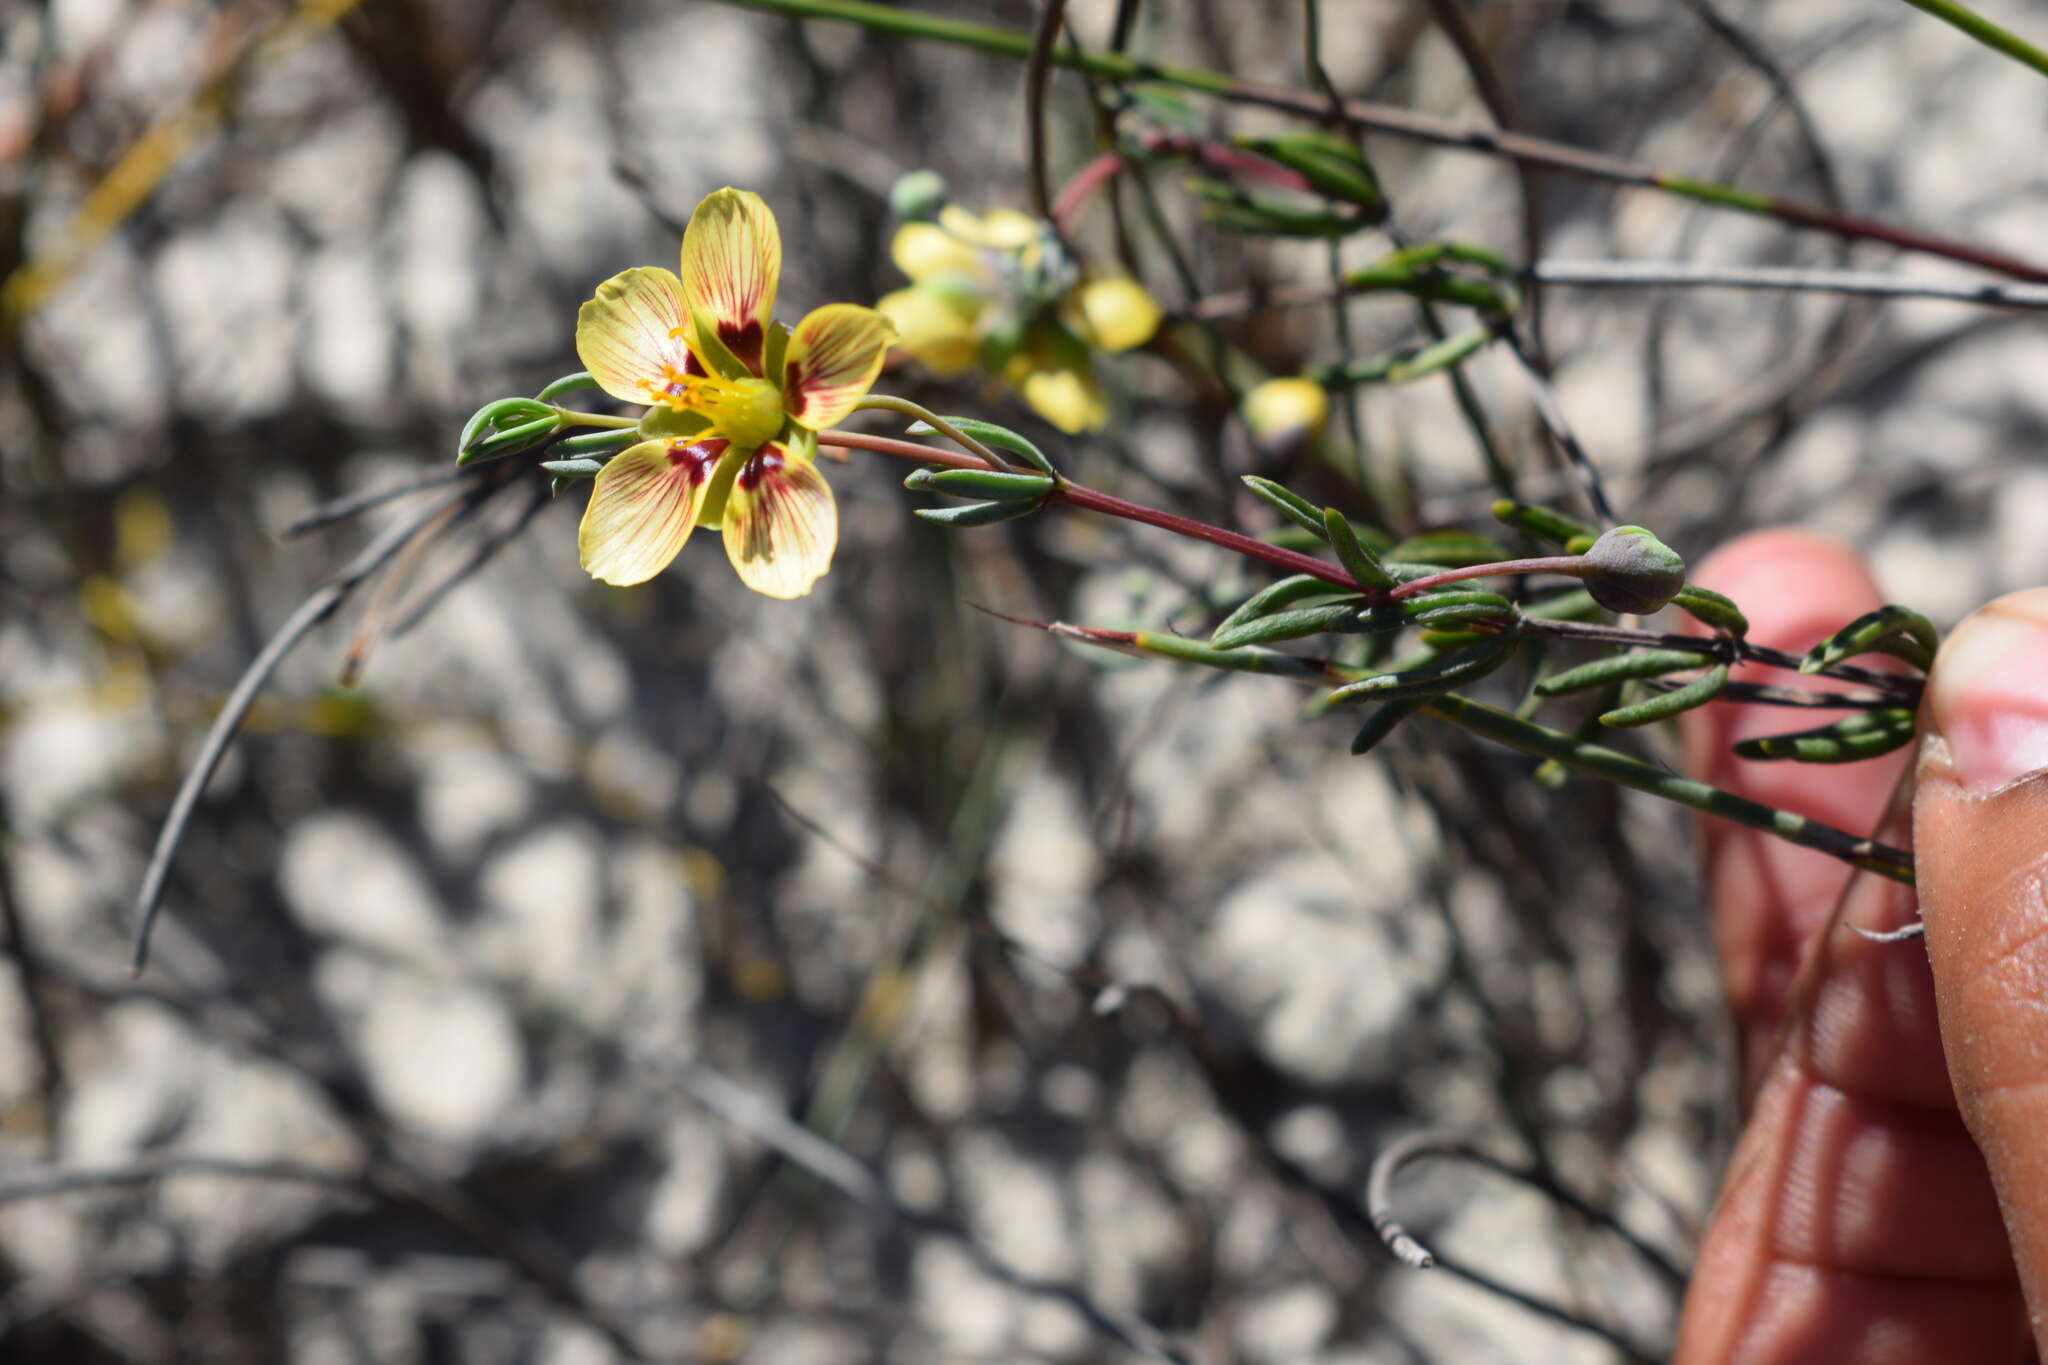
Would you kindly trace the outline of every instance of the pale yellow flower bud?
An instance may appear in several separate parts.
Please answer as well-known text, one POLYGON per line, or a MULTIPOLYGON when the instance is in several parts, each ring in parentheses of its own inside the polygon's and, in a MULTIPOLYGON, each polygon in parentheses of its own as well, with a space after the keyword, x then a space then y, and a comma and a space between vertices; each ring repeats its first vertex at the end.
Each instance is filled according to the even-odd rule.
POLYGON ((1274 451, 1292 450, 1319 437, 1327 424, 1330 400, 1323 387, 1305 378, 1285 377, 1265 381, 1246 394, 1241 405, 1242 416, 1255 442, 1263 449, 1274 451))

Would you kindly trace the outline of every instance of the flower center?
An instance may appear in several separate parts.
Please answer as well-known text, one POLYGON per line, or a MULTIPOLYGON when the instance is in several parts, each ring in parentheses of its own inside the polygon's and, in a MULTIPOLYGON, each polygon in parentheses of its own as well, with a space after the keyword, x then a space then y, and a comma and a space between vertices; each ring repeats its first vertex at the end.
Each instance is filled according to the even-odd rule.
POLYGON ((770 381, 752 377, 730 379, 714 376, 683 376, 671 388, 670 404, 707 417, 717 432, 739 447, 755 447, 775 437, 782 427, 784 416, 781 390, 770 381))

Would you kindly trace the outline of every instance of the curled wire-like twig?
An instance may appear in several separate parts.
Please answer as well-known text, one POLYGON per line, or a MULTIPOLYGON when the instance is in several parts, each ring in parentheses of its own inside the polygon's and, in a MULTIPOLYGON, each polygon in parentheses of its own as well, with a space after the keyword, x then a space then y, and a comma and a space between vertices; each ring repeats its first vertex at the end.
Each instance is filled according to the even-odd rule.
POLYGON ((1593 1224, 1616 1235, 1664 1278, 1675 1284, 1683 1284, 1686 1275, 1662 1253, 1609 1214, 1536 1173, 1496 1157, 1460 1134, 1425 1130, 1394 1141, 1377 1155, 1370 1171, 1366 1195, 1369 1216, 1384 1245, 1405 1264, 1418 1268, 1431 1268, 1439 1263, 1438 1257, 1405 1229, 1392 1212, 1392 1182, 1409 1163, 1422 1158, 1443 1157, 1468 1161, 1530 1187, 1593 1224))
POLYGON ((1635 1360, 1656 1360, 1656 1356, 1612 1329, 1526 1291, 1503 1284, 1484 1272, 1432 1251, 1405 1229, 1392 1212, 1392 1181, 1408 1163, 1429 1156, 1464 1160, 1521 1183, 1620 1239, 1674 1290, 1685 1283, 1685 1274, 1666 1256, 1610 1215, 1535 1172, 1502 1160, 1455 1133, 1423 1131, 1392 1142, 1373 1161, 1365 1197, 1372 1226, 1390 1253, 1409 1266, 1420 1269, 1438 1267, 1541 1315, 1602 1338, 1635 1360))
POLYGON ((1026 121, 1029 144, 1030 185, 1035 213, 1041 219, 1052 218, 1052 197, 1045 117, 1045 97, 1054 53, 1067 5, 1067 0, 1045 0, 1028 61, 1026 76, 1026 121))

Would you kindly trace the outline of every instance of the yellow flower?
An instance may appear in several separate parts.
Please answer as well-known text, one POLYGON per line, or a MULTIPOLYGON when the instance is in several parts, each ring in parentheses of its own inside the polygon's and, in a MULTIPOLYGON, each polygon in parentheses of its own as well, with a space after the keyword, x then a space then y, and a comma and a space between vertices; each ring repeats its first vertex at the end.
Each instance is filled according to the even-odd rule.
POLYGON ((1293 452, 1318 439, 1327 425, 1330 399, 1322 386, 1307 378, 1283 377, 1265 381, 1246 393, 1241 402, 1241 414, 1255 442, 1263 449, 1275 453, 1293 452))
POLYGON ((651 407, 639 430, 648 438, 616 455, 598 475, 578 534, 582 566, 597 579, 622 586, 644 582, 670 564, 696 526, 720 528, 731 564, 750 588, 776 598, 802 597, 828 569, 838 535, 836 505, 816 465, 816 432, 846 417, 872 384, 896 333, 875 309, 832 303, 811 311, 791 330, 771 318, 782 258, 779 234, 772 212, 757 195, 727 187, 703 199, 691 217, 682 244, 680 278, 661 268, 635 268, 608 279, 578 313, 577 352, 599 387, 615 398, 651 407))
POLYGON ((1039 224, 1025 214, 1000 208, 979 216, 949 204, 936 221, 903 224, 892 242, 891 257, 912 283, 879 299, 876 307, 898 328, 898 348, 939 377, 954 377, 980 364, 988 366, 1046 420, 1071 435, 1101 427, 1108 418, 1108 403, 1093 371, 1091 352, 1119 353, 1147 343, 1157 329, 1163 312, 1142 285, 1125 277, 1105 277, 1072 284, 1073 266, 1067 265, 1065 281, 1048 280, 1047 253, 1039 224))

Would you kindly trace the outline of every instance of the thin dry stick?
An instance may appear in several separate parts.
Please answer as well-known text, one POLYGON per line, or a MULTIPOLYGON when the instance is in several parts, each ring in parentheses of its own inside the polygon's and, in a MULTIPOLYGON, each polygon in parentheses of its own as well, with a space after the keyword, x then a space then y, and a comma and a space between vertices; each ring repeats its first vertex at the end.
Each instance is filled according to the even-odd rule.
POLYGON ((1603 525, 1612 526, 1618 521, 1597 469, 1570 425, 1549 379, 1531 359, 1511 324, 1503 320, 1495 328, 1527 380, 1535 407, 1548 433, 1567 457, 1577 474, 1589 503, 1603 525))
POLYGON ((69 1169, 56 1168, 18 1172, 0 1184, 0 1205, 102 1189, 155 1183, 168 1179, 192 1176, 305 1184, 362 1197, 368 1196, 367 1178, 361 1173, 287 1160, 257 1161, 167 1152, 117 1166, 69 1169))
POLYGON ((1102 1307, 1073 1286, 1022 1273, 994 1256, 957 1223, 904 1206, 877 1175, 851 1153, 787 1117, 781 1108, 713 1069, 698 1063, 679 1064, 651 1057, 635 1057, 636 1062, 671 1081, 695 1101, 842 1194, 913 1229, 942 1237, 958 1245, 985 1274, 1023 1292, 1065 1303, 1102 1334, 1129 1351, 1166 1365, 1193 1365, 1189 1358, 1149 1325, 1102 1307))
MULTIPOLYGON (((1454 124, 1403 108, 1354 100, 1345 102, 1346 115, 1362 127, 1452 149, 1513 159, 1556 172, 1669 193, 1699 202, 1855 239, 1881 241, 1905 250, 1942 256, 2015 278, 2048 283, 2048 269, 1992 249, 1850 215, 1740 187, 1712 183, 1657 170, 1610 155, 1516 134, 1454 124)), ((1031 36, 1010 29, 961 21, 898 6, 858 0, 723 0, 737 7, 854 23, 875 31, 944 42, 1017 58, 1029 55, 1031 36)), ((1055 64, 1083 68, 1108 79, 1161 82, 1232 101, 1273 108, 1311 118, 1323 118, 1327 108, 1320 96, 1242 81, 1217 72, 1166 66, 1117 53, 1067 51, 1053 53, 1055 64)))
POLYGON ((131 969, 138 976, 147 966, 149 938, 160 909, 172 863, 205 788, 271 673, 310 631, 333 614, 361 583, 402 551, 414 535, 460 503, 470 492, 439 500, 419 516, 395 524, 370 543, 345 569, 315 590, 279 628, 238 681, 206 737, 199 754, 175 796, 156 843, 136 900, 131 969))
POLYGON ((1552 285, 1595 288, 1677 287, 1826 293, 1890 299, 1926 299, 2026 310, 2048 309, 2048 286, 1975 281, 1912 280, 1889 272, 1617 260, 1540 260, 1526 270, 1527 277, 1552 285))

